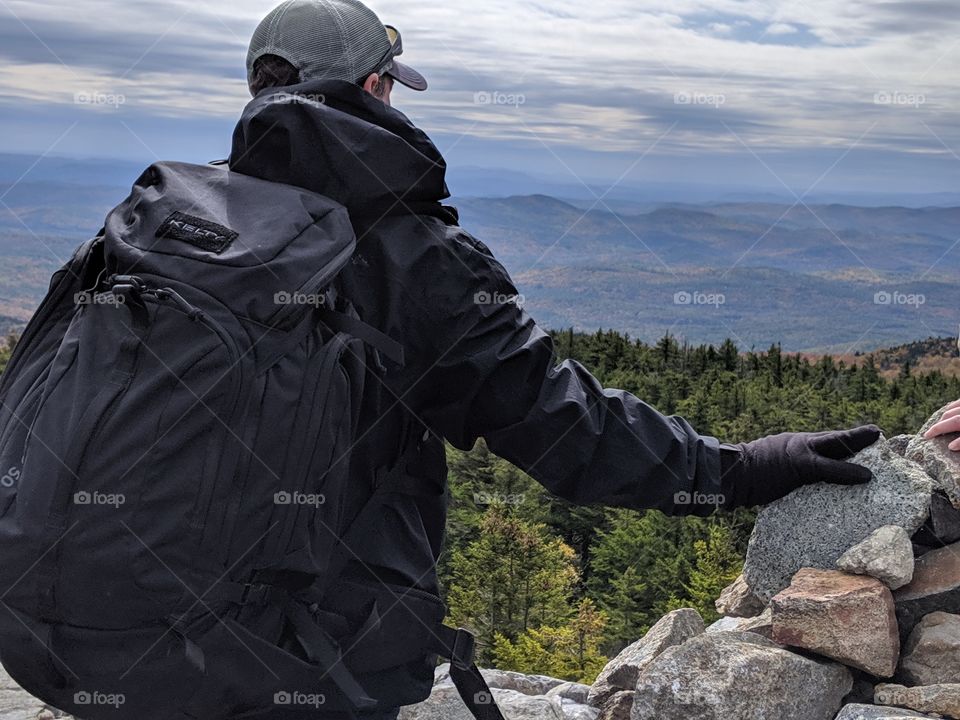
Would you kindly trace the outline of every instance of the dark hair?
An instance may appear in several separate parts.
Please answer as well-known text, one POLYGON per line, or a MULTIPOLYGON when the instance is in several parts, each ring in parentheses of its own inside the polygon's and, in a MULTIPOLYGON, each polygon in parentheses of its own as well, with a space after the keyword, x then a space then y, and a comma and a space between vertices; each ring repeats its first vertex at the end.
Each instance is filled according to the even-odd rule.
MULTIPOLYGON (((250 92, 255 96, 267 87, 285 87, 300 83, 300 75, 296 67, 283 58, 273 54, 265 54, 255 61, 253 67, 253 75, 250 81, 250 92)), ((376 96, 382 99, 385 94, 387 75, 381 74, 380 81, 374 86, 373 90, 376 96)), ((363 85, 365 78, 358 81, 358 85, 363 85)))
POLYGON ((276 55, 266 54, 254 61, 252 77, 250 81, 250 92, 255 96, 264 89, 270 87, 285 87, 300 83, 300 75, 296 67, 283 58, 276 55))

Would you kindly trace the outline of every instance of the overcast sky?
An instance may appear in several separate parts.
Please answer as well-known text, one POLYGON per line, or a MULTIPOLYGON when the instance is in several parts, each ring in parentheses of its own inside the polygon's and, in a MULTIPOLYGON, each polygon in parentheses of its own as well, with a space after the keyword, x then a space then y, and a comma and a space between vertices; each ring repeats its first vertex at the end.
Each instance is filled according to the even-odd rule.
MULTIPOLYGON (((405 60, 429 77, 431 90, 419 94, 398 86, 394 102, 433 138, 452 164, 504 167, 549 177, 591 181, 732 183, 803 193, 811 188, 916 192, 960 191, 960 1, 885 2, 856 0, 699 0, 600 0, 407 2, 378 0, 370 6, 404 34, 405 60)), ((244 68, 245 46, 254 27, 275 2, 259 0, 119 1, 113 0, 0 0, 0 151, 125 158, 206 160, 226 154, 233 124, 247 99, 244 68)))

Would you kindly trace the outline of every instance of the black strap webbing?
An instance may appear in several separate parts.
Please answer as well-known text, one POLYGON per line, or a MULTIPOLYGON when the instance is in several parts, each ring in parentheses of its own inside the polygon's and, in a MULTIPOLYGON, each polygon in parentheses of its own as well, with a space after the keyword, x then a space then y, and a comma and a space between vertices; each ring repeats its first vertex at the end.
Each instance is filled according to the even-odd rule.
POLYGON ((318 310, 319 319, 331 330, 347 333, 361 340, 398 365, 404 366, 404 351, 402 345, 374 327, 354 317, 325 308, 318 310))
POLYGON ((476 720, 505 720, 491 692, 478 667, 474 664, 466 668, 461 668, 451 663, 450 676, 462 700, 476 720))
POLYGON ((292 624, 294 631, 310 661, 322 669, 355 708, 362 711, 375 709, 378 704, 359 684, 344 664, 339 647, 316 622, 307 609, 291 597, 284 606, 284 613, 292 624))
POLYGON ((474 661, 475 640, 473 635, 463 628, 457 629, 441 625, 438 631, 432 634, 435 640, 433 648, 441 657, 450 659, 450 676, 462 700, 476 720, 505 720, 486 682, 474 661))

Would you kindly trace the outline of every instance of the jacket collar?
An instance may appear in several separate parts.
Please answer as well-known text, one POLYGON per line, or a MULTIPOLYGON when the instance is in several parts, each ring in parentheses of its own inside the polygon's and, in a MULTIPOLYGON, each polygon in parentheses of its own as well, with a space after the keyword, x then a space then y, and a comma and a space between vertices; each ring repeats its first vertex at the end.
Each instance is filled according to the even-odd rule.
POLYGON ((320 193, 345 205, 351 213, 385 213, 390 207, 434 205, 450 196, 445 180, 446 162, 431 140, 400 111, 384 104, 356 85, 342 80, 316 80, 289 87, 264 89, 247 105, 234 132, 229 165, 232 170, 272 181, 295 185, 320 193))

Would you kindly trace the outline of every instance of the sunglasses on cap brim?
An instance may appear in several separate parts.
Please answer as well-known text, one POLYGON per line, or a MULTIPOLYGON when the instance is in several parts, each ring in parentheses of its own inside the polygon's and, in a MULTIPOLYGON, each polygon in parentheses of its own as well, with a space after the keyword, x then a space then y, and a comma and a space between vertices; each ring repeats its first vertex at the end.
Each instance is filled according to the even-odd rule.
POLYGON ((397 56, 401 55, 403 51, 402 44, 402 38, 400 32, 392 26, 386 25, 386 29, 390 46, 377 63, 375 67, 371 72, 381 75, 388 72, 393 66, 393 59, 397 56))
MULTIPOLYGON (((427 89, 428 84, 425 78, 418 72, 412 68, 394 59, 403 54, 402 38, 400 33, 394 26, 385 25, 390 46, 375 66, 371 72, 380 75, 387 75, 404 85, 413 89, 421 91, 427 89)), ((366 76, 357 81, 362 85, 365 80, 366 76)))

